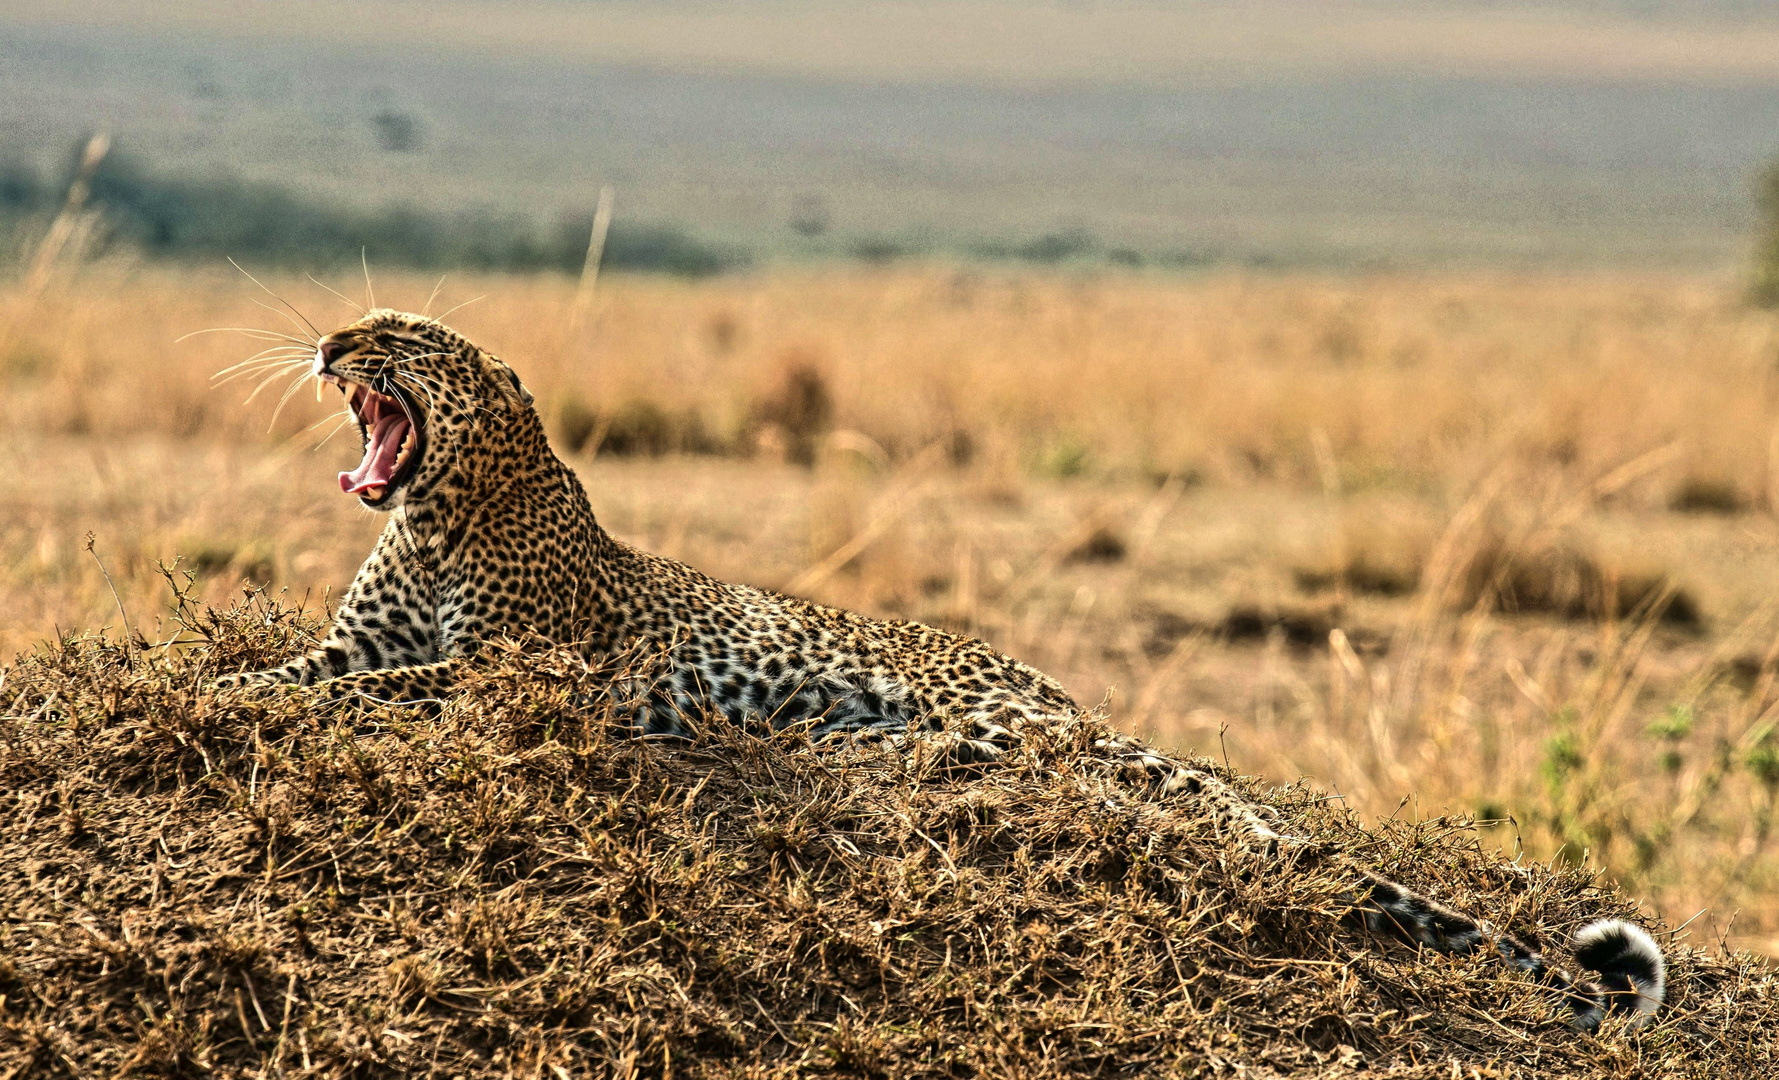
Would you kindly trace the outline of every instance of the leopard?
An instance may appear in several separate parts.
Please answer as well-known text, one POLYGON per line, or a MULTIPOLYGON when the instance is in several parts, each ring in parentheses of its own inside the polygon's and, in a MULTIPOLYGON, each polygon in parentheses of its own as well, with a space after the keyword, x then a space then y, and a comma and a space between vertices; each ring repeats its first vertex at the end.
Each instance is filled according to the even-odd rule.
MULTIPOLYGON (((315 340, 305 376, 338 390, 362 445, 362 461, 339 475, 340 490, 387 519, 377 543, 335 608, 331 625, 317 646, 272 669, 222 675, 217 691, 288 685, 310 688, 332 702, 439 703, 494 639, 570 644, 592 659, 639 646, 657 649, 667 668, 655 691, 638 699, 633 730, 653 736, 689 737, 689 716, 714 714, 777 732, 801 725, 812 740, 875 737, 939 752, 947 762, 981 767, 1007 756, 1034 727, 1068 722, 1084 712, 1058 681, 978 639, 911 621, 879 619, 751 585, 727 582, 620 541, 600 526, 578 474, 554 452, 534 398, 513 367, 437 319, 380 307, 315 340)), ((1594 1033, 1614 1013, 1636 1028, 1652 1022, 1665 998, 1665 956, 1648 931, 1625 919, 1603 919, 1580 928, 1568 943, 1581 975, 1549 960, 1536 943, 1427 897, 1357 862, 1347 862, 1344 917, 1369 932, 1438 954, 1493 953, 1558 996, 1574 1029, 1594 1033)), ((1344 858, 1279 830, 1277 814, 1205 764, 1182 760, 1107 726, 1094 745, 1110 766, 1167 797, 1191 800, 1238 846, 1266 857, 1344 858)))

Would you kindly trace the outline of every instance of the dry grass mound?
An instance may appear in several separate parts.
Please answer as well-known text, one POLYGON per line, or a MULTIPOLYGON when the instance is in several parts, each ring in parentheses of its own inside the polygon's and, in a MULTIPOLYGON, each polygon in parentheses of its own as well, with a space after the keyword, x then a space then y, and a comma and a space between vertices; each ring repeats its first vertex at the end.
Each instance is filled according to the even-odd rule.
MULTIPOLYGON (((589 671, 569 654, 497 655, 442 709, 324 711, 304 692, 218 698, 200 688, 214 672, 284 656, 313 630, 289 610, 258 601, 193 623, 208 643, 144 654, 88 637, 19 659, 0 689, 0 1076, 323 1076, 327 1077, 1372 1075, 1421 1076, 1770 1076, 1779 1024, 1779 983, 1750 957, 1673 949, 1671 1007, 1650 1031, 1573 1035, 1550 996, 1487 958, 1420 958, 1339 922, 1341 877, 1322 865, 1258 859, 1225 841, 1187 799, 1168 800, 1116 776, 1091 748, 1102 724, 1091 717, 1032 742, 1008 765, 969 777, 871 747, 813 751, 792 734, 764 739, 715 722, 694 742, 623 738, 612 670, 589 671)), ((1366 831, 1312 790, 1262 791, 1290 830, 1553 943, 1585 921, 1631 908, 1584 873, 1512 865, 1480 851, 1467 827, 1440 821, 1366 831)))

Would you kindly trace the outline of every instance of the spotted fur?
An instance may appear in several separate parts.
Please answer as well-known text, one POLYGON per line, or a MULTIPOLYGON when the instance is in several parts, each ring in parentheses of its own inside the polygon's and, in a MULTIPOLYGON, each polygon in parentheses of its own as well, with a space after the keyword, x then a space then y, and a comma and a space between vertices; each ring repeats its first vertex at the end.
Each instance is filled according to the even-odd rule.
MULTIPOLYGON (((322 339, 313 375, 367 387, 401 404, 417 430, 416 460, 366 503, 390 516, 378 543, 340 604, 334 624, 320 647, 273 670, 226 676, 218 685, 289 683, 318 686, 331 697, 406 702, 440 698, 484 642, 499 636, 577 643, 593 656, 641 642, 670 658, 666 682, 639 706, 638 726, 648 733, 686 734, 681 717, 706 709, 775 728, 806 723, 815 738, 865 732, 938 750, 955 762, 989 762, 1016 745, 1021 729, 1073 717, 1079 709, 1058 682, 976 640, 911 622, 881 621, 753 587, 721 582, 690 567, 622 544, 600 528, 577 476, 552 453, 531 399, 512 369, 435 320, 380 309, 322 339)), ((1592 924, 1574 939, 1576 960, 1601 976, 1587 981, 1549 964, 1536 947, 1363 868, 1352 867, 1349 917, 1367 930, 1440 953, 1463 954, 1491 948, 1507 963, 1555 989, 1579 1029, 1594 1030, 1609 1011, 1628 1012, 1636 1025, 1652 1017, 1664 994, 1663 956, 1645 931, 1619 920, 1592 924)), ((1268 813, 1208 771, 1169 759, 1121 735, 1099 744, 1105 759, 1205 808, 1233 840, 1265 856, 1309 847, 1274 830, 1268 813)))

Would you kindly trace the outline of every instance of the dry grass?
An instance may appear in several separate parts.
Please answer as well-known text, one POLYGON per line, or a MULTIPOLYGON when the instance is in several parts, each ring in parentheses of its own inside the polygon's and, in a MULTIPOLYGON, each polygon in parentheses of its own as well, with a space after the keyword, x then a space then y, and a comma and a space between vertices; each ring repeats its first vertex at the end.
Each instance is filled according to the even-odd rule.
MULTIPOLYGON (((316 629, 258 601, 187 625, 210 644, 139 653, 90 637, 38 653, 8 671, 0 747, 0 1065, 11 1076, 868 1076, 872 1077, 1218 1075, 1756 1076, 1772 1070, 1779 997, 1772 973, 1746 955, 1675 949, 1664 1020, 1633 1037, 1614 1021, 1598 1040, 1569 1031, 1555 996, 1489 960, 1423 958, 1341 924, 1343 876, 1317 858, 1262 859, 1234 845, 1190 800, 1158 797, 1092 748, 1105 722, 1090 716, 1033 736, 1005 766, 954 777, 930 759, 870 748, 814 750, 794 733, 764 739, 709 720, 697 741, 622 739, 612 680, 647 671, 649 657, 621 657, 593 672, 575 654, 498 651, 442 710, 319 711, 303 693, 214 696, 202 683, 217 671, 270 664, 316 629)), ((1578 870, 1516 866, 1480 848, 1463 821, 1368 830, 1307 787, 1270 791, 1248 784, 1314 852, 1344 852, 1511 926, 1560 940, 1584 921, 1631 907, 1578 870)))
MULTIPOLYGON (((1369 818, 1460 811, 1516 819, 1483 835, 1505 849, 1599 865, 1674 921, 1761 951, 1779 948, 1779 866, 1770 837, 1779 787, 1775 487, 1777 322, 1738 305, 1733 286, 1687 279, 1075 279, 932 271, 788 273, 705 283, 612 279, 580 333, 566 333, 572 282, 506 279, 447 285, 444 305, 487 292, 451 321, 516 364, 586 478, 603 521, 622 535, 717 573, 970 630, 1058 675, 1084 700, 1108 699, 1115 720, 1172 744, 1226 752, 1236 768, 1285 783, 1307 774, 1369 818)), ((152 561, 183 553, 219 600, 244 576, 302 592, 347 582, 378 524, 338 496, 331 479, 352 448, 307 452, 319 411, 299 394, 268 436, 269 407, 208 389, 207 376, 250 349, 222 334, 173 343, 202 326, 276 326, 247 283, 224 276, 96 269, 54 286, 27 311, 12 297, 0 364, 10 468, 0 482, 0 648, 11 653, 66 628, 118 623, 115 600, 81 538, 91 529, 130 616, 152 636, 167 598, 152 561)), ((343 306, 301 281, 274 281, 321 323, 345 318, 343 306)), ((418 306, 432 281, 379 281, 379 300, 418 306)))
MULTIPOLYGON (((693 415, 712 448, 746 435, 751 417, 800 370, 825 378, 834 424, 866 435, 897 459, 960 432, 979 455, 1062 472, 1160 477, 1174 472, 1213 482, 1465 491, 1507 455, 1588 484, 1647 452, 1672 447, 1664 470, 1609 494, 1653 505, 1760 507, 1769 502, 1778 330, 1772 316, 1740 307, 1734 289, 1692 280, 1578 279, 1382 280, 1055 278, 938 269, 930 272, 816 272, 695 284, 637 279, 609 282, 590 327, 568 334, 570 281, 510 278, 447 284, 442 306, 485 294, 451 321, 516 363, 549 411, 648 402, 669 417, 693 415)), ((281 325, 251 285, 223 276, 153 273, 90 277, 18 313, 1 362, 13 432, 105 437, 144 435, 279 443, 320 413, 294 407, 268 440, 265 410, 238 409, 239 395, 210 391, 209 374, 246 354, 246 341, 223 334, 173 343, 192 328, 281 325)), ((345 306, 302 280, 273 282, 322 323, 345 321, 345 306)), ((381 300, 417 308, 432 281, 386 281, 381 300)), ((331 282, 354 296, 362 283, 331 282)))

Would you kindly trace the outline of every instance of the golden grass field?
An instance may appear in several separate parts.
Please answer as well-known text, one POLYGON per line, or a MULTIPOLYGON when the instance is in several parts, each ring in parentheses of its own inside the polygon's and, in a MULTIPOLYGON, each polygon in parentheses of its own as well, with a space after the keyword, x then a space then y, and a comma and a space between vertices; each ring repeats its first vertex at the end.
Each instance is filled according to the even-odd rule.
MULTIPOLYGON (((1779 953, 1779 855, 1772 832, 1779 787, 1779 318, 1745 307, 1728 280, 1648 277, 1077 277, 952 268, 861 270, 825 267, 701 282, 608 277, 582 310, 567 279, 447 280, 433 311, 481 296, 448 320, 520 371, 614 533, 723 576, 970 631, 1057 675, 1085 702, 1108 696, 1116 721, 1167 745, 1204 750, 1279 783, 1306 776, 1367 814, 1510 818, 1482 835, 1531 859, 1589 860, 1655 908, 1690 937, 1779 953)), ((305 385, 267 431, 282 382, 244 408, 245 383, 212 389, 211 375, 263 346, 239 333, 181 336, 212 327, 289 328, 250 281, 218 273, 101 265, 47 285, 0 291, 0 655, 121 619, 154 641, 168 596, 154 563, 181 555, 220 604, 247 579, 320 602, 348 581, 380 525, 333 482, 359 453, 351 430, 314 450, 333 423, 305 385)), ((298 275, 265 279, 325 330, 352 310, 298 275)), ((378 302, 419 308, 434 281, 378 274, 378 302)), ((356 297, 363 281, 327 282, 356 297)))

